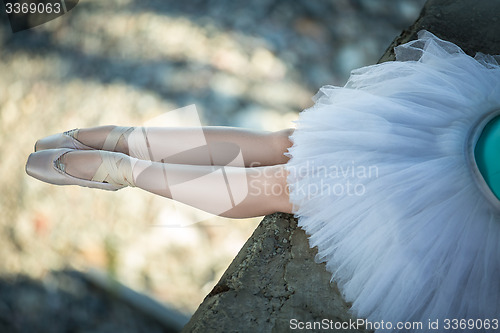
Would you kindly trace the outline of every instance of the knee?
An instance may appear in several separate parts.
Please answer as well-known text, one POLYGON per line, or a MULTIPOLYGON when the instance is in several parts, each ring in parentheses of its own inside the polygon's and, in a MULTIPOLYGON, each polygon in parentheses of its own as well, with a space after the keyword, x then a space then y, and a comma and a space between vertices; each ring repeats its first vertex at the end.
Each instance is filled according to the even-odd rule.
POLYGON ((273 134, 275 135, 277 140, 278 140, 284 145, 288 147, 292 145, 292 143, 290 139, 290 137, 293 133, 295 129, 293 128, 288 128, 286 129, 274 132, 273 134))
MULTIPOLYGON (((291 142, 290 137, 294 131, 293 127, 286 129, 274 132, 271 133, 271 141, 275 150, 281 154, 281 155, 286 152, 287 152, 288 147, 289 149, 292 145, 292 140, 291 142)), ((286 160, 288 159, 287 157, 286 160)))

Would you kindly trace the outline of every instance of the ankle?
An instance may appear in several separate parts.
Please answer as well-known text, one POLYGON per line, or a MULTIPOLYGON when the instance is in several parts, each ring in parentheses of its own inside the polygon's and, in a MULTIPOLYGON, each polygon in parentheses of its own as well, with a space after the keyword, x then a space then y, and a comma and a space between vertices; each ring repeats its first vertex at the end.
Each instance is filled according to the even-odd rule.
POLYGON ((128 138, 134 127, 126 127, 111 125, 101 126, 97 127, 80 129, 75 131, 68 131, 69 135, 83 144, 98 150, 104 150, 123 153, 124 154, 129 155, 128 138), (111 146, 106 147, 109 136, 115 134, 118 129, 122 130, 120 137, 116 139, 111 146))
POLYGON ((110 132, 117 126, 111 125, 106 126, 100 126, 96 127, 86 128, 79 129, 75 131, 68 131, 70 136, 81 143, 98 150, 102 149, 106 139, 110 132))
MULTIPOLYGON (((114 150, 115 152, 119 152, 124 154, 129 155, 129 148, 128 141, 130 133, 132 132, 134 128, 132 127, 127 127, 127 128, 124 132, 120 137, 118 141, 114 150)), ((120 126, 115 126, 115 128, 119 127, 120 126)))

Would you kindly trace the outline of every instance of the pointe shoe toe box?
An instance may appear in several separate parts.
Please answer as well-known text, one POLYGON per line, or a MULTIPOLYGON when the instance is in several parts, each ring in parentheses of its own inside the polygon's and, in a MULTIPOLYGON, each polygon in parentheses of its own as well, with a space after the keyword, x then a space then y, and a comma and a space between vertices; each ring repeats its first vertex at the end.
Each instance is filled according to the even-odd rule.
POLYGON ((29 155, 26 165, 26 173, 31 176, 42 181, 50 183, 59 185, 63 180, 62 174, 54 167, 53 162, 54 161, 70 149, 54 149, 52 150, 44 150, 38 151, 29 155))
POLYGON ((34 150, 36 152, 44 150, 63 148, 73 149, 88 150, 92 148, 83 144, 77 140, 70 136, 63 133, 55 134, 38 140, 35 144, 34 150))

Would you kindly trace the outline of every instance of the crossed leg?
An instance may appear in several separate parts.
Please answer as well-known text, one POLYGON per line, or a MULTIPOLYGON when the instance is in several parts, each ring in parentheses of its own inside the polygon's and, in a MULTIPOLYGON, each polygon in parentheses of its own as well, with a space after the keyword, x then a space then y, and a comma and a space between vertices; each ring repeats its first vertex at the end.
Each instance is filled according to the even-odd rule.
MULTIPOLYGON (((222 162, 236 153, 240 151, 243 158, 243 165, 237 166, 262 166, 282 164, 286 163, 288 158, 282 154, 291 146, 289 138, 294 129, 289 129, 273 132, 222 126, 207 126, 203 127, 144 127, 124 128, 124 134, 120 137, 114 151, 122 153, 145 160, 190 165, 220 165, 217 160, 222 162)), ((102 126, 78 130, 77 140, 95 149, 102 149, 107 136, 118 126, 102 126)))
MULTIPOLYGON (((188 153, 179 153, 179 145, 192 146, 193 135, 199 135, 199 128, 149 128, 145 131, 149 148, 154 152, 149 155, 151 161, 133 158, 133 175, 136 186, 149 192, 178 201, 217 215, 234 218, 243 218, 264 215, 278 211, 292 213, 292 206, 289 201, 287 182, 287 173, 284 165, 288 159, 284 154, 291 143, 288 138, 292 129, 275 132, 265 132, 227 127, 202 127, 206 143, 203 149, 195 149, 188 153), (238 160, 232 158, 241 152, 242 162, 236 165, 226 162, 238 160)), ((101 163, 100 155, 93 151, 74 151, 63 156, 67 173, 78 178, 91 179, 101 163)), ((77 140, 96 149, 101 149, 107 136, 114 127, 106 126, 79 130, 77 140)), ((135 131, 130 136, 119 139, 115 151, 132 155, 129 146, 135 131)))

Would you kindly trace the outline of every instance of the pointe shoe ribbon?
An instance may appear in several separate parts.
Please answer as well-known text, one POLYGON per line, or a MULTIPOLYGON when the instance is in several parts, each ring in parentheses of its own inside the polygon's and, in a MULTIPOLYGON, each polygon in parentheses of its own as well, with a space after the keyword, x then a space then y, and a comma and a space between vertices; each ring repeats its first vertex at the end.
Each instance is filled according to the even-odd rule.
POLYGON ((107 136, 105 141, 102 147, 102 150, 107 151, 115 151, 116 145, 117 147, 118 142, 123 135, 126 140, 127 134, 128 134, 133 131, 134 127, 116 126, 110 132, 107 136))
POLYGON ((135 159, 121 153, 116 153, 104 151, 99 151, 102 161, 102 162, 91 181, 102 182, 106 181, 110 184, 136 187, 133 176, 133 167, 132 163, 135 159))

